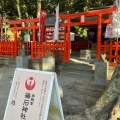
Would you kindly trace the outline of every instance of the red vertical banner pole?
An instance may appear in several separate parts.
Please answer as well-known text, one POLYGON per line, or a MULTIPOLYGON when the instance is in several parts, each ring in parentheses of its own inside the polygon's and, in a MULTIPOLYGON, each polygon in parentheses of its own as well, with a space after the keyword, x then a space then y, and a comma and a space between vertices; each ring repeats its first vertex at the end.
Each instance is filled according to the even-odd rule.
POLYGON ((36 50, 36 46, 35 33, 35 23, 33 21, 32 26, 32 36, 31 49, 31 59, 34 59, 34 53, 35 55, 34 50, 36 50), (35 47, 35 48, 34 49, 34 47, 35 47))
POLYGON ((62 61, 66 62, 67 60, 67 55, 66 48, 67 50, 66 43, 67 45, 66 37, 67 33, 66 35, 66 27, 64 27, 64 60, 62 61))
POLYGON ((33 47, 33 43, 34 44, 32 40, 31 45, 31 59, 35 58, 34 57, 33 54, 34 54, 33 49, 34 51, 33 47))
POLYGON ((98 19, 98 28, 97 41, 97 60, 101 59, 100 58, 101 48, 101 39, 102 25, 102 17, 101 12, 99 12, 98 19))
POLYGON ((12 41, 11 44, 11 52, 13 58, 14 56, 14 41, 12 41))
MULTIPOLYGON (((18 50, 17 37, 17 27, 15 23, 14 26, 14 40, 15 44, 14 47, 16 48, 12 48, 15 50, 15 58, 18 54, 18 50)), ((13 55, 13 57, 14 57, 14 56, 13 55)))
POLYGON ((33 33, 33 38, 32 38, 34 43, 35 41, 36 43, 36 37, 35 33, 36 35, 35 27, 35 23, 34 22, 32 23, 33 27, 32 30, 33 28, 32 35, 33 33))
POLYGON ((40 10, 40 14, 39 23, 39 42, 44 42, 43 38, 44 40, 44 34, 43 36, 44 33, 45 25, 44 25, 46 20, 47 14, 48 13, 42 10, 40 10))
POLYGON ((68 61, 70 61, 70 43, 71 45, 70 41, 71 43, 70 38, 70 17, 68 20, 68 27, 67 31, 68 37, 67 36, 68 46, 68 51, 67 49, 68 57, 68 61))
POLYGON ((111 63, 112 59, 112 55, 113 45, 111 40, 110 42, 110 53, 109 60, 111 63))

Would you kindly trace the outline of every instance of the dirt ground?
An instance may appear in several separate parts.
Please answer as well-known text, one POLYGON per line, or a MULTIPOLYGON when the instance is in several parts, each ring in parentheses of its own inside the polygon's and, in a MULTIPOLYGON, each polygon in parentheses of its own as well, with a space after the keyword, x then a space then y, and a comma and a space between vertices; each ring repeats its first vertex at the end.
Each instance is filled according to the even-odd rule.
MULTIPOLYGON (((0 69, 0 120, 3 120, 5 110, 9 94, 13 78, 14 72, 16 68, 17 67, 9 65, 7 66, 2 66, 1 64, 0 69)), ((91 82, 93 79, 93 77, 86 76, 82 75, 78 76, 66 74, 67 75, 63 74, 59 74, 61 75, 58 75, 57 80, 58 78, 59 89, 61 98, 66 94, 67 94, 64 90, 63 88, 66 86, 68 86, 74 83, 75 82, 80 82, 78 81, 85 82, 91 82)), ((111 78, 111 75, 110 76, 111 78)))
POLYGON ((5 110, 8 98, 8 96, 9 94, 12 81, 15 69, 15 67, 9 66, 0 66, 0 120, 2 120, 2 119, 4 115, 5 110))

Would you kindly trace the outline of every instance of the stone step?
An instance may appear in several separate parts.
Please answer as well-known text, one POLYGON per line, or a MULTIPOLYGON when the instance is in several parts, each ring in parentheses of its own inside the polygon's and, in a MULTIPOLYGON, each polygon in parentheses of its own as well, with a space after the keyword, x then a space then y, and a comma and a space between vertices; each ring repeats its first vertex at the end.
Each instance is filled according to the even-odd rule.
POLYGON ((60 74, 63 75, 69 75, 67 76, 72 75, 81 76, 79 75, 86 77, 93 77, 95 75, 93 73, 89 73, 81 72, 76 72, 70 71, 72 72, 68 71, 62 71, 64 70, 60 71, 60 74))
POLYGON ((91 58, 92 59, 86 59, 79 57, 75 56, 71 56, 70 59, 70 61, 82 61, 90 63, 88 62, 94 62, 96 60, 91 58))
MULTIPOLYGON (((100 93, 103 92, 106 87, 106 86, 101 85, 97 84, 91 84, 93 83, 89 84, 85 83, 86 82, 83 83, 79 82, 75 82, 74 84, 74 88, 78 90, 78 91, 84 93, 82 92, 90 93, 88 92, 92 93, 91 92, 95 93, 96 92, 100 93)), ((90 95, 89 93, 88 95, 90 95)), ((96 96, 97 96, 97 95, 96 94, 96 96)))
POLYGON ((80 50, 80 58, 91 59, 95 59, 96 57, 96 50, 80 50))
MULTIPOLYGON (((42 61, 38 60, 31 60, 29 57, 28 64, 28 68, 31 69, 41 70, 42 68, 42 61)), ((6 58, 0 57, 0 64, 3 65, 8 65, 16 67, 16 58, 6 58)))
POLYGON ((91 69, 91 71, 94 67, 94 65, 87 64, 81 63, 65 63, 64 62, 63 67, 67 68, 71 68, 82 69, 91 69))
POLYGON ((72 68, 74 67, 68 67, 64 66, 61 72, 73 73, 78 74, 89 74, 87 75, 91 74, 90 75, 94 74, 94 70, 90 69, 91 68, 88 69, 84 67, 79 67, 81 68, 76 67, 72 68))
POLYGON ((0 64, 5 65, 15 65, 16 63, 16 59, 14 58, 6 58, 0 57, 0 64))

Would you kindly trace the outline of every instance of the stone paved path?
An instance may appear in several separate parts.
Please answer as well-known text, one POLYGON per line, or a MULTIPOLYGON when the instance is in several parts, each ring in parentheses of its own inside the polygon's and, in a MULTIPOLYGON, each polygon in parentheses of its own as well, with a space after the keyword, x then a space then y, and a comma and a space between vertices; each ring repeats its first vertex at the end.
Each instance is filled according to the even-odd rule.
POLYGON ((0 66, 0 120, 2 120, 3 116, 4 116, 4 112, 6 107, 6 105, 8 98, 9 93, 12 81, 15 69, 15 67, 9 66, 0 66))

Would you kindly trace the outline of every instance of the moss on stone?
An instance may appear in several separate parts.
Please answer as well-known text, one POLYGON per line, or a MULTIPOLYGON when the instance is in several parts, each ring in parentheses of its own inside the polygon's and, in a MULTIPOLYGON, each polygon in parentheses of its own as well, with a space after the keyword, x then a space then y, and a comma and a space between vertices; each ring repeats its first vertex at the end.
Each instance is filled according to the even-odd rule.
POLYGON ((61 120, 62 120, 62 118, 59 108, 53 104, 50 104, 49 112, 48 117, 49 119, 47 120, 51 120, 51 116, 50 118, 51 114, 53 117, 56 116, 61 120))

